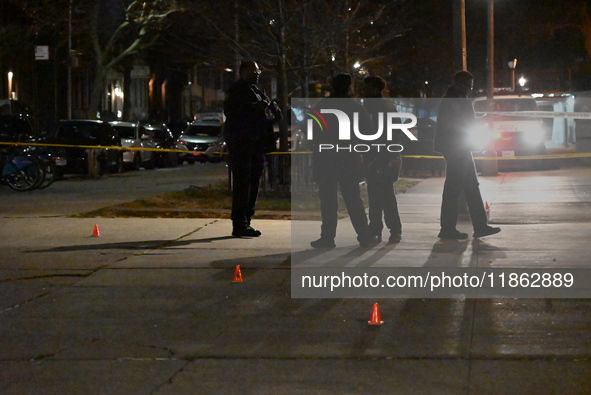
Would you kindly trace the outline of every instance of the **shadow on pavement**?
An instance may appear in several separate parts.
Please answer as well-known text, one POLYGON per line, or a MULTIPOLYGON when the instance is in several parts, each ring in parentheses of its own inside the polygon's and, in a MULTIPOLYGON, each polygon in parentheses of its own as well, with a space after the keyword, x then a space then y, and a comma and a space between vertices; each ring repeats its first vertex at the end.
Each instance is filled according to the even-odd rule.
POLYGON ((44 249, 31 250, 25 251, 30 253, 49 252, 80 251, 117 249, 130 250, 157 249, 162 249, 167 248, 192 245, 192 244, 207 243, 223 240, 233 239, 233 236, 222 236, 218 237, 201 239, 181 240, 152 240, 129 242, 105 243, 90 245, 86 244, 66 246, 62 246, 44 249))

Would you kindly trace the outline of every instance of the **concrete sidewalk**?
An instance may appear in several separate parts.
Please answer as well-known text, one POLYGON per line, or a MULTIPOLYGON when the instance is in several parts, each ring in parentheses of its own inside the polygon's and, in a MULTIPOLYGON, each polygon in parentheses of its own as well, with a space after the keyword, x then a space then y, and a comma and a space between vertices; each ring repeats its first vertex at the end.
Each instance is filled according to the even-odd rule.
MULTIPOLYGON (((0 394, 386 394, 447 393, 454 394, 591 393, 591 302, 585 299, 291 299, 290 292, 291 220, 258 220, 255 225, 264 232, 262 238, 240 239, 229 237, 230 221, 213 219, 88 219, 56 217, 52 218, 3 218, 0 230, 0 394), (384 326, 368 326, 372 303, 379 302, 384 326), (235 265, 241 265, 244 283, 232 283, 235 265), (91 237, 94 224, 98 224, 102 237, 91 237)), ((399 198, 404 230, 403 241, 394 247, 382 244, 370 250, 356 251, 350 264, 371 267, 396 262, 421 266, 435 255, 467 266, 483 262, 514 267, 586 267, 591 253, 591 173, 587 168, 535 173, 515 173, 480 180, 484 198, 491 206, 491 223, 500 223, 503 232, 480 242, 442 243, 436 238, 443 178, 426 179, 399 198)), ((349 255, 356 245, 347 218, 339 223, 338 248, 318 255, 318 263, 332 254, 349 255)), ((319 223, 307 223, 309 238, 294 240, 294 254, 308 249, 305 244, 318 236, 319 223)), ((469 223, 461 223, 460 228, 471 233, 469 223)))

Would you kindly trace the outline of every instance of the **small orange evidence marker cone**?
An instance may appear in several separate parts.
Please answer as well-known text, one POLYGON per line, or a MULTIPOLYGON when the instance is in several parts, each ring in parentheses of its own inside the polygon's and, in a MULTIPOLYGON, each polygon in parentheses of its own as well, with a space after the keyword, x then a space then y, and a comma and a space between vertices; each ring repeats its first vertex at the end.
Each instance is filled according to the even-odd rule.
POLYGON ((241 273, 240 265, 236 265, 233 282, 242 282, 244 281, 241 273))
POLYGON ((100 237, 100 234, 98 225, 95 224, 94 227, 92 237, 100 237))
POLYGON ((372 310, 370 322, 369 320, 368 323, 370 325, 381 325, 385 322, 381 320, 381 317, 378 304, 378 303, 374 303, 372 310))

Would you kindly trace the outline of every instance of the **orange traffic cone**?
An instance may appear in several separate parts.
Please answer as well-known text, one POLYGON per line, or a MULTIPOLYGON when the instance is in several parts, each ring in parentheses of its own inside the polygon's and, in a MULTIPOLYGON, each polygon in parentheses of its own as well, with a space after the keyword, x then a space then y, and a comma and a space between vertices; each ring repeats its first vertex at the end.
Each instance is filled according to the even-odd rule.
POLYGON ((372 311, 371 318, 368 322, 369 325, 381 325, 385 322, 381 320, 381 317, 378 304, 378 303, 374 303, 372 311))
POLYGON ((490 206, 488 202, 485 202, 485 209, 487 221, 487 223, 490 219, 490 206))
POLYGON ((94 227, 92 237, 100 237, 100 233, 99 230, 98 225, 95 224, 94 227))
POLYGON ((233 282, 242 282, 244 281, 241 273, 240 265, 236 265, 233 282))
POLYGON ((485 202, 485 210, 488 211, 490 210, 490 206, 488 202, 485 202))

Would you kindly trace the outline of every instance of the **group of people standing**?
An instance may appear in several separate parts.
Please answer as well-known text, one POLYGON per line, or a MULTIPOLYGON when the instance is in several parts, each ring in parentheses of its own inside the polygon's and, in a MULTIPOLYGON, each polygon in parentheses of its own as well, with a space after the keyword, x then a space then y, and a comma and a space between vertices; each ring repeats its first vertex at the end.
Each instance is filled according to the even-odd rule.
MULTIPOLYGON (((375 150, 360 154, 352 150, 341 152, 335 151, 325 152, 315 149, 313 153, 313 172, 319 193, 321 218, 320 238, 310 243, 313 248, 334 248, 338 218, 338 189, 340 191, 360 246, 366 248, 382 242, 384 222, 390 233, 388 243, 399 243, 402 237, 402 226, 396 198, 394 183, 398 180, 401 167, 400 153, 387 150, 375 150), (364 178, 367 184, 369 210, 366 215, 359 184, 364 178)), ((236 237, 258 237, 262 232, 251 227, 251 220, 254 215, 260 180, 264 167, 264 154, 274 148, 273 124, 281 119, 281 110, 257 85, 261 69, 255 61, 245 61, 240 68, 240 79, 228 90, 223 109, 226 117, 225 138, 228 147, 229 165, 233 176, 232 209, 231 218, 233 227, 232 235, 236 237)), ((454 80, 440 104, 434 149, 445 157, 447 168, 441 210, 441 229, 438 236, 442 239, 466 239, 469 235, 456 229, 460 197, 464 194, 474 229, 473 237, 482 237, 498 233, 501 229, 489 226, 480 192, 471 149, 467 144, 467 125, 475 121, 475 116, 468 96, 472 88, 473 76, 464 70, 454 74, 454 80)), ((375 134, 381 114, 398 112, 395 107, 385 96, 386 82, 377 75, 365 78, 363 88, 364 105, 352 99, 352 76, 343 72, 333 77, 331 96, 316 103, 315 110, 337 109, 351 116, 356 115, 360 132, 365 135, 375 134)), ((318 133, 313 142, 315 146, 336 141, 339 128, 336 117, 326 117, 328 133, 318 133)), ((394 133, 387 142, 385 132, 374 143, 401 144, 401 136, 394 133)))
MULTIPOLYGON (((398 178, 401 163, 400 154, 383 150, 368 151, 362 155, 351 150, 342 152, 336 151, 323 152, 317 148, 322 144, 339 145, 336 133, 339 129, 338 120, 334 117, 326 117, 328 133, 319 133, 314 136, 313 161, 313 173, 319 192, 321 216, 322 220, 320 238, 310 243, 313 248, 334 248, 337 224, 338 200, 337 192, 339 188, 361 247, 369 247, 381 242, 384 223, 390 231, 389 242, 396 243, 401 240, 402 227, 393 185, 398 178), (360 192, 360 182, 365 179, 367 184, 369 212, 367 217, 360 192)), ((365 135, 373 134, 376 130, 378 117, 389 112, 396 112, 396 108, 383 95, 386 85, 381 77, 369 77, 364 80, 363 95, 367 99, 362 105, 351 99, 352 76, 348 74, 338 74, 332 79, 332 95, 316 104, 315 109, 320 112, 324 109, 337 109, 346 113, 352 121, 356 114, 360 131, 365 135)), ((382 133, 373 144, 387 143, 386 134, 382 133)), ((400 137, 394 134, 392 143, 398 142, 400 137)))

